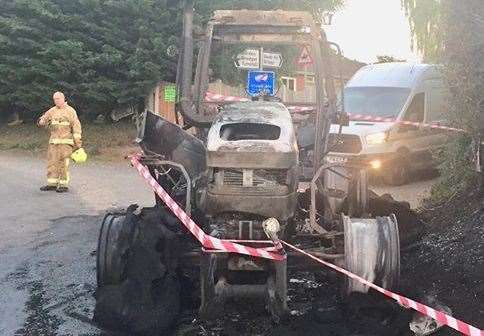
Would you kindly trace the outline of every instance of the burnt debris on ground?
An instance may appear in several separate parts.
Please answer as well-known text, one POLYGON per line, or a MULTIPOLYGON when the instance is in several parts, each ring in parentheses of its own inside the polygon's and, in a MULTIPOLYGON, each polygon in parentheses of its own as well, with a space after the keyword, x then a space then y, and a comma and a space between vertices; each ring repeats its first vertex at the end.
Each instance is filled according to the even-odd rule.
MULTIPOLYGON (((432 231, 416 244, 402 254, 402 292, 417 297, 433 297, 447 306, 452 310, 454 316, 478 327, 483 328, 484 314, 484 209, 476 209, 472 215, 459 219, 448 214, 453 207, 448 207, 451 209, 440 215, 441 225, 434 222, 432 231)), ((453 335, 458 333, 446 329, 439 335, 453 335)))
MULTIPOLYGON (((184 336, 207 335, 278 335, 287 336, 310 335, 402 335, 412 335, 408 325, 415 313, 399 306, 394 302, 378 293, 363 295, 354 294, 344 302, 341 297, 339 287, 344 279, 330 270, 322 268, 321 273, 295 272, 289 274, 289 306, 292 313, 284 323, 273 324, 264 304, 259 301, 230 301, 225 305, 223 315, 210 321, 200 321, 198 317, 199 291, 195 282, 188 281, 180 282, 174 287, 181 286, 181 297, 177 295, 175 307, 169 307, 158 302, 152 291, 152 276, 153 272, 140 271, 140 267, 146 270, 151 268, 140 264, 129 267, 136 271, 127 271, 131 276, 116 288, 109 286, 96 294, 106 298, 98 303, 97 315, 102 314, 102 305, 108 302, 119 302, 121 308, 131 305, 141 298, 140 291, 145 291, 152 301, 145 308, 163 308, 157 312, 143 311, 144 316, 149 319, 152 327, 144 330, 144 335, 159 335, 155 330, 161 326, 153 321, 161 317, 163 329, 172 321, 172 330, 160 333, 184 336), (116 291, 131 291, 133 302, 121 302, 111 299, 119 296, 116 291), (143 282, 143 273, 151 279, 149 283, 134 290, 135 285, 129 282, 143 282), (180 314, 176 317, 171 313, 176 313, 181 302, 180 314)), ((484 210, 479 210, 460 220, 453 219, 449 213, 446 222, 440 226, 433 223, 428 232, 410 245, 404 247, 402 253, 402 268, 400 293, 421 302, 438 301, 449 307, 455 316, 479 327, 484 318, 483 304, 484 284, 484 210)), ((149 239, 154 245, 159 236, 159 218, 168 215, 149 210, 143 215, 146 223, 143 227, 145 233, 136 239, 149 239)), ((121 309, 120 313, 108 327, 122 327, 140 312, 121 309), (122 316, 127 312, 134 316, 122 316)), ((458 335, 454 331, 444 328, 435 335, 458 335)), ((167 279, 161 274, 156 273, 156 279, 167 279)), ((162 246, 158 245, 154 251, 161 252, 162 246)), ((164 264, 170 264, 165 259, 164 264)), ((161 270, 166 273, 166 267, 161 270)))

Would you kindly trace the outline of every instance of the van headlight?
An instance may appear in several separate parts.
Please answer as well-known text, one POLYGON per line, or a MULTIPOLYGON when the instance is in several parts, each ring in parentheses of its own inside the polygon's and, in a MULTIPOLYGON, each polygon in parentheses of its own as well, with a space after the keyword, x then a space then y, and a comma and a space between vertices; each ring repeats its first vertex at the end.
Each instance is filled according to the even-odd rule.
POLYGON ((366 142, 370 145, 382 144, 382 143, 386 142, 388 135, 388 133, 386 132, 377 132, 379 133, 370 134, 366 136, 366 142))

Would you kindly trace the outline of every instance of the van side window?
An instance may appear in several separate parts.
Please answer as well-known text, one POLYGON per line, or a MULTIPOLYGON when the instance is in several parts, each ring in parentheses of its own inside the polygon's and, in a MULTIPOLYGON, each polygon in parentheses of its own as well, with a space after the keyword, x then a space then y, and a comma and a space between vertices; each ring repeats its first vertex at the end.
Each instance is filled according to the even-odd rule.
POLYGON ((445 89, 442 87, 434 87, 430 89, 430 107, 428 113, 427 120, 430 122, 441 122, 446 121, 447 117, 448 110, 447 103, 447 98, 445 94, 445 89))
POLYGON ((414 96, 414 97, 410 105, 405 114, 404 121, 416 122, 420 123, 424 121, 425 105, 425 94, 423 93, 419 93, 414 96))

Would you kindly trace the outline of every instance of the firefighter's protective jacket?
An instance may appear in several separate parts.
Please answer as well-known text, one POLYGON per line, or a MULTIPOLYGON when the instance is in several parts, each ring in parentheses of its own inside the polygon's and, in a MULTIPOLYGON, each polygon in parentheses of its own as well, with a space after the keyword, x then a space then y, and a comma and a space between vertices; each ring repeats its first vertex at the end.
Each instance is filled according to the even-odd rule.
POLYGON ((72 145, 78 148, 82 147, 82 131, 80 122, 74 109, 66 103, 62 108, 55 106, 48 110, 39 120, 39 125, 44 126, 48 125, 51 133, 49 143, 53 145, 61 144, 68 145, 72 145))

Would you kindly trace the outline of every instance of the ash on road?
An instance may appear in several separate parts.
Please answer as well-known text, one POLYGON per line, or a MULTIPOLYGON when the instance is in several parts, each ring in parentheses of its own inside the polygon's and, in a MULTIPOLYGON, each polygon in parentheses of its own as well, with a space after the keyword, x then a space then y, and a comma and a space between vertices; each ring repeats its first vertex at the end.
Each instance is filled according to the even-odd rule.
POLYGON ((147 207, 152 204, 152 195, 142 182, 137 174, 127 163, 112 164, 90 163, 84 166, 73 167, 71 174, 73 178, 71 190, 68 194, 58 194, 54 192, 40 192, 39 187, 45 183, 45 162, 35 157, 5 152, 0 152, 0 271, 0 335, 98 335, 98 329, 91 324, 95 285, 95 250, 101 215, 108 209, 121 207, 135 202, 147 207))

